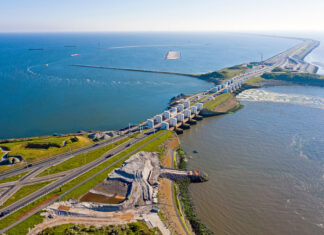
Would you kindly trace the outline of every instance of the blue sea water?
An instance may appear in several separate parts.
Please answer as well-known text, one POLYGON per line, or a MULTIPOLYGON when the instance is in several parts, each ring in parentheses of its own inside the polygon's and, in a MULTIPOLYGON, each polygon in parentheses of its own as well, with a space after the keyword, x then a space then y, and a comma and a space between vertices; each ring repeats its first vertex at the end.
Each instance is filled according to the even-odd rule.
POLYGON ((318 34, 313 34, 309 35, 309 37, 317 40, 320 41, 320 44, 318 48, 317 48, 310 54, 305 58, 306 61, 315 65, 318 66, 318 73, 324 75, 324 33, 316 33, 318 34))
POLYGON ((179 72, 188 73, 202 73, 250 61, 258 61, 262 52, 264 58, 272 56, 298 43, 297 40, 267 37, 244 34, 216 33, 203 33, 199 34, 187 33, 129 33, 73 34, 64 33, 60 34, 0 34, 0 139, 51 134, 55 132, 62 133, 75 132, 81 130, 105 130, 121 128, 127 126, 129 122, 137 123, 165 109, 170 98, 180 93, 193 93, 209 88, 212 84, 190 77, 171 75, 72 67, 71 64, 82 64, 179 72), (181 60, 164 60, 167 50, 176 50, 181 52, 181 60), (41 48, 44 50, 28 50, 31 48, 41 48), (80 54, 75 57, 70 54, 80 54))

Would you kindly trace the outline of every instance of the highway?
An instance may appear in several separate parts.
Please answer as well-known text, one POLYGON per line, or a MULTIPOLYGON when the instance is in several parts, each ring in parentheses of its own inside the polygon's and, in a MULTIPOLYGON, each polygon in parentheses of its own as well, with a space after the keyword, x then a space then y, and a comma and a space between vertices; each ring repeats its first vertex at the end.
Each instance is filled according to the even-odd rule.
MULTIPOLYGON (((10 210, 11 213, 16 210, 26 205, 40 197, 48 193, 79 176, 106 161, 110 158, 118 154, 137 143, 142 140, 154 133, 150 132, 138 136, 108 152, 101 157, 87 164, 80 167, 73 171, 70 171, 70 173, 65 175, 61 178, 49 184, 37 191, 33 193, 28 195, 24 198, 0 210, 0 212, 7 211, 5 210, 10 210)), ((28 176, 25 180, 28 180, 28 176)))
POLYGON ((46 167, 58 164, 59 163, 77 155, 91 151, 105 146, 127 137, 127 134, 123 134, 110 140, 91 145, 91 146, 83 148, 67 153, 59 155, 57 155, 53 157, 40 162, 33 163, 33 165, 29 167, 26 166, 23 168, 16 169, 6 173, 0 174, 0 180, 19 174, 27 171, 39 169, 41 167, 46 167))

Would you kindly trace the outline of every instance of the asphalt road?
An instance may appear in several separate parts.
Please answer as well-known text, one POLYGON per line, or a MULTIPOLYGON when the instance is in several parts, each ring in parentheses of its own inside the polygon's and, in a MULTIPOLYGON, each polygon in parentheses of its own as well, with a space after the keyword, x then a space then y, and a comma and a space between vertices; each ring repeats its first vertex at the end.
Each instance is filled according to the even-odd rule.
MULTIPOLYGON (((146 133, 135 138, 131 140, 108 152, 101 157, 91 162, 86 165, 79 167, 77 171, 72 171, 71 173, 66 175, 50 184, 33 193, 28 195, 24 198, 0 210, 0 213, 7 210, 10 210, 10 213, 26 205, 40 197, 70 181, 79 176, 95 167, 117 154, 123 151, 152 134, 154 132, 149 132, 151 133, 146 133), (108 159, 107 156, 111 156, 108 159)), ((49 162, 47 166, 51 166, 49 162)))

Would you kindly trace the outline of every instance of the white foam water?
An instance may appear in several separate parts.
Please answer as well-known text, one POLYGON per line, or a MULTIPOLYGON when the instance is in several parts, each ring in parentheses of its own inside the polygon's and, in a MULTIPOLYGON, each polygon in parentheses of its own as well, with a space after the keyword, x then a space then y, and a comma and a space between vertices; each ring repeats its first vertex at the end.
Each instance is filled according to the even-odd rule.
POLYGON ((237 96, 238 99, 243 101, 258 102, 268 102, 287 103, 305 105, 313 107, 318 108, 324 109, 324 98, 316 96, 312 96, 301 94, 290 94, 280 93, 268 91, 261 89, 250 89, 244 91, 237 96))

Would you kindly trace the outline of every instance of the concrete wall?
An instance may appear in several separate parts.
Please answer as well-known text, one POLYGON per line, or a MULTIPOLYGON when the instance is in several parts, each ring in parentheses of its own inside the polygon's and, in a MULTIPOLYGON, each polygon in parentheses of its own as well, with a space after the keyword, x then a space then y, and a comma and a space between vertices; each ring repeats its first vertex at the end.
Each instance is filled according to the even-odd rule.
POLYGON ((155 117, 156 123, 162 123, 163 117, 162 119, 162 115, 156 115, 155 117))
POLYGON ((191 106, 191 113, 193 114, 197 114, 197 110, 198 110, 197 106, 191 106))
POLYGON ((184 108, 186 108, 190 107, 190 101, 185 101, 184 104, 184 108))
POLYGON ((147 124, 148 128, 154 128, 154 120, 150 119, 147 119, 147 124))
POLYGON ((179 104, 177 107, 177 111, 180 112, 184 110, 184 105, 183 104, 179 104))
POLYGON ((184 114, 180 113, 177 115, 177 121, 182 122, 184 121, 184 114))
POLYGON ((177 123, 177 119, 172 117, 171 119, 170 117, 170 126, 175 127, 176 127, 177 123))
POLYGON ((163 114, 163 118, 166 119, 170 119, 171 117, 171 115, 169 111, 164 111, 163 114))
POLYGON ((197 103, 197 108, 200 112, 203 108, 203 104, 201 103, 197 103))
POLYGON ((190 109, 186 109, 185 111, 184 109, 184 117, 186 118, 190 118, 191 114, 191 110, 190 109))

